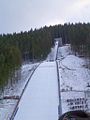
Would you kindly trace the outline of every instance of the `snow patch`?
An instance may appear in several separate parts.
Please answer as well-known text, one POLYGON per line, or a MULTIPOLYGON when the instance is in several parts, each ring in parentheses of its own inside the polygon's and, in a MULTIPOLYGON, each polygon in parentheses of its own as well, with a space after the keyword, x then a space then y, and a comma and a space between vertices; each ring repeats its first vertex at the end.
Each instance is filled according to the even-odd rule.
POLYGON ((84 60, 82 60, 82 59, 77 57, 73 55, 68 55, 63 61, 62 59, 62 64, 68 68, 71 69, 75 69, 83 67, 85 64, 84 60))
POLYGON ((89 110, 90 108, 89 109, 88 102, 89 101, 88 99, 86 103, 85 91, 89 88, 87 87, 90 83, 90 69, 85 68, 86 64, 86 63, 85 59, 77 57, 78 56, 72 55, 71 49, 70 51, 70 46, 68 45, 66 46, 60 47, 59 50, 58 58, 60 58, 60 60, 58 60, 59 69, 60 83, 61 100, 62 109, 62 113, 64 113, 68 111, 75 110, 89 110), (82 99, 82 103, 79 101, 77 106, 76 107, 76 103, 72 102, 73 101, 77 99, 80 100, 82 99), (72 106, 72 110, 71 108, 70 110, 70 105, 68 105, 67 100, 71 98, 71 103, 69 103, 74 105, 71 105, 72 106), (82 104, 83 102, 85 104, 82 104))
POLYGON ((62 59, 71 54, 72 54, 70 45, 68 44, 64 46, 58 48, 58 59, 62 59))

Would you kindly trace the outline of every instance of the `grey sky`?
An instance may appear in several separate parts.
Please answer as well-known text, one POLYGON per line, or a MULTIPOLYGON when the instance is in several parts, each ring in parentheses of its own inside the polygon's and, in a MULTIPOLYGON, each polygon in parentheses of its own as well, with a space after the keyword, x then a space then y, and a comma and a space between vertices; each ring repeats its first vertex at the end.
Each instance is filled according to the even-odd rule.
POLYGON ((89 22, 90 20, 90 0, 0 0, 0 33, 8 33, 24 31, 30 30, 32 28, 38 28, 43 26, 46 25, 62 24, 66 22, 89 22))

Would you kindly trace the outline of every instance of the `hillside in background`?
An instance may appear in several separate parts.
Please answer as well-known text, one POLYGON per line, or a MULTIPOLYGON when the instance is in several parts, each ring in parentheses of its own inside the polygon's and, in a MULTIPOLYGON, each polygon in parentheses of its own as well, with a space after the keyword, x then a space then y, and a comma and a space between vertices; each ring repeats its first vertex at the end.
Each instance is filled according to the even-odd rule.
MULTIPOLYGON (((51 48, 54 44, 54 38, 56 38, 61 37, 62 39, 63 44, 69 43, 70 45, 71 43, 71 48, 74 54, 82 56, 89 59, 88 60, 89 62, 90 50, 90 23, 84 24, 86 23, 79 23, 77 24, 69 24, 50 26, 48 27, 46 26, 42 28, 33 30, 32 29, 28 31, 18 33, 8 34, 1 34, 0 37, 0 85, 5 84, 6 84, 5 80, 7 80, 9 75, 13 71, 24 61, 30 60, 33 61, 41 60, 45 59, 48 54, 49 53, 51 48)), ((90 66, 88 61, 88 67, 90 66)))

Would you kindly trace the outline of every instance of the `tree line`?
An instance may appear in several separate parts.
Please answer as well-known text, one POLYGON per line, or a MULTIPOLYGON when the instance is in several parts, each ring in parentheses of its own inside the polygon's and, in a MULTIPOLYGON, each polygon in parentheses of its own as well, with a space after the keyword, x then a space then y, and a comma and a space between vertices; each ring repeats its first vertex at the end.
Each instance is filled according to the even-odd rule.
POLYGON ((54 37, 55 38, 61 37, 62 39, 63 44, 71 44, 71 48, 72 50, 75 54, 76 55, 80 55, 84 57, 89 58, 90 56, 90 23, 74 23, 76 24, 70 23, 72 24, 68 23, 63 24, 65 25, 59 25, 61 24, 57 25, 48 27, 49 30, 54 41, 54 37))
POLYGON ((77 54, 77 53, 86 57, 89 57, 90 55, 90 23, 79 23, 73 24, 67 23, 63 25, 60 25, 62 24, 46 27, 48 26, 41 27, 43 28, 33 30, 25 31, 26 32, 21 31, 20 33, 6 34, 1 34, 0 37, 0 84, 3 83, 5 83, 5 81, 7 78, 7 77, 11 72, 13 70, 19 67, 21 63, 21 62, 29 59, 29 60, 33 61, 34 60, 38 60, 45 59, 49 52, 50 52, 50 48, 54 45, 54 38, 62 37, 63 43, 64 44, 68 43, 71 44, 71 47, 75 54, 77 54))
POLYGON ((0 85, 7 84, 7 80, 11 75, 12 71, 14 71, 21 65, 23 61, 30 60, 32 61, 37 60, 37 61, 43 59, 45 59, 47 55, 50 51, 50 49, 52 45, 52 38, 50 33, 47 28, 48 27, 44 27, 44 28, 37 29, 23 32, 10 34, 1 34, 0 37, 0 85))

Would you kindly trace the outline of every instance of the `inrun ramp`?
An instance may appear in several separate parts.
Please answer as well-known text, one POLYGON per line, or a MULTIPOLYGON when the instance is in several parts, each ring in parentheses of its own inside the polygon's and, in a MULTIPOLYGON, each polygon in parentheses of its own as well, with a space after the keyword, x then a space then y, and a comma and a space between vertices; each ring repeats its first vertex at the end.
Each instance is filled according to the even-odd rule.
POLYGON ((57 73, 56 62, 43 62, 37 69, 33 75, 22 97, 19 105, 19 109, 18 110, 14 120, 58 120, 58 107, 59 103, 58 92, 58 86, 57 73))

